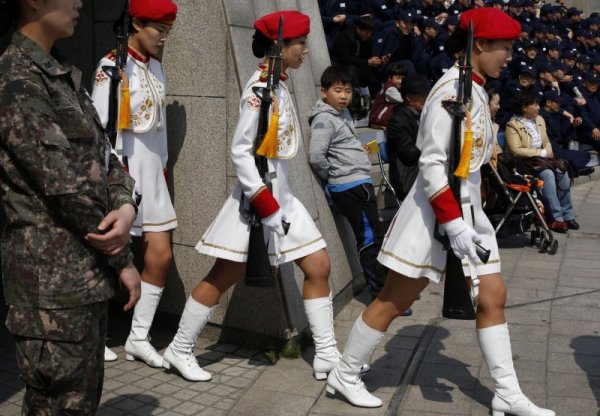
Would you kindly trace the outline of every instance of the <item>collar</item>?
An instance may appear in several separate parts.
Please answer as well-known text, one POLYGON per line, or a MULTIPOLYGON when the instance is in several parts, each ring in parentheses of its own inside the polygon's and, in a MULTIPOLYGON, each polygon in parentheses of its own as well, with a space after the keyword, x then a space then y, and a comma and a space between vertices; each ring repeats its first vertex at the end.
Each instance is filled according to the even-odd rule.
POLYGON ((143 63, 147 63, 148 62, 150 58, 139 51, 132 46, 128 44, 128 54, 134 59, 143 63))
POLYGON ((481 76, 474 71, 472 73, 472 80, 479 85, 482 86, 485 84, 486 80, 485 81, 485 76, 481 76))
POLYGON ((38 67, 49 75, 54 76, 64 75, 72 71, 72 67, 63 65, 53 56, 40 47, 37 43, 19 31, 14 31, 12 39, 12 43, 27 54, 29 57, 38 67))
POLYGON ((47 52, 31 39, 19 31, 15 31, 12 36, 12 44, 13 44, 20 49, 35 63, 38 68, 50 76, 56 77, 69 74, 75 90, 78 91, 80 87, 82 74, 80 70, 74 66, 61 64, 52 54, 47 52))
MULTIPOLYGON (((261 70, 259 77, 260 82, 266 82, 268 77, 268 67, 265 63, 260 63, 257 68, 261 70)), ((280 75, 280 81, 286 81, 288 77, 288 75, 287 74, 282 72, 280 75)))

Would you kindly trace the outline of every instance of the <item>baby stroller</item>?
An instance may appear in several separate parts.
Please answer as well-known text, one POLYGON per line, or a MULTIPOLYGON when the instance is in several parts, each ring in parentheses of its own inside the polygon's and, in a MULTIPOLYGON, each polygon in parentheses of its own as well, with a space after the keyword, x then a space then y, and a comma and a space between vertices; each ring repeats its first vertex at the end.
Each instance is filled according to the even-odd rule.
POLYGON ((543 185, 543 180, 527 175, 523 176, 517 173, 513 161, 509 155, 499 154, 497 169, 490 164, 485 165, 482 169, 484 181, 488 186, 488 190, 484 204, 484 210, 495 227, 496 235, 505 224, 516 224, 517 231, 523 233, 530 230, 530 245, 539 247, 539 252, 554 255, 558 249, 558 242, 554 237, 545 220, 543 203, 538 199, 538 194, 543 185))

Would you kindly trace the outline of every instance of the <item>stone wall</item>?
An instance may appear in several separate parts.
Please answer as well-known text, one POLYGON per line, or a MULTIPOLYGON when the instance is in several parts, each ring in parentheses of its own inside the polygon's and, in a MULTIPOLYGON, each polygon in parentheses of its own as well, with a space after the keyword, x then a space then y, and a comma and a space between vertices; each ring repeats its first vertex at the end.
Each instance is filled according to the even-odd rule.
MULTIPOLYGON (((320 74, 330 64, 316 0, 178 0, 178 18, 164 50, 164 65, 167 78, 170 188, 178 216, 179 226, 173 233, 174 262, 160 307, 162 311, 176 316, 180 314, 192 288, 209 270, 215 259, 197 254, 194 247, 220 209, 235 184, 235 171, 229 157, 230 141, 237 122, 240 90, 256 67, 258 60, 250 53, 254 19, 275 10, 297 9, 311 16, 311 34, 308 41, 309 53, 302 67, 292 73, 288 85, 293 93, 302 125, 305 150, 308 146, 309 132, 307 115, 318 96, 320 74)), ((250 338, 263 345, 261 336, 288 339, 306 328, 301 299, 303 276, 296 265, 288 264, 281 268, 281 287, 270 289, 247 288, 242 284, 232 288, 222 300, 210 322, 223 329, 221 337, 236 342, 247 342, 250 338)), ((362 278, 353 238, 347 223, 333 216, 319 185, 309 168, 305 152, 300 152, 290 163, 290 181, 295 194, 306 206, 326 239, 332 264, 331 287, 339 302, 344 303, 352 294, 352 280, 359 286, 362 278)), ((124 4, 122 0, 85 1, 75 36, 57 44, 59 50, 83 70, 85 83, 89 87, 96 63, 108 51, 114 47, 113 22, 119 15, 124 4)))

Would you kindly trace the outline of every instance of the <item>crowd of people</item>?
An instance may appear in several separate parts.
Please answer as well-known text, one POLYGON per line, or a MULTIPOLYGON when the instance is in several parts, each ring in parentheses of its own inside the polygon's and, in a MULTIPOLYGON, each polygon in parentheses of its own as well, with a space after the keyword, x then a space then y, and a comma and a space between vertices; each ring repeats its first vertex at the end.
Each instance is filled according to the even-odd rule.
MULTIPOLYGON (((355 94, 371 98, 369 123, 372 127, 387 129, 387 136, 392 184, 400 199, 404 198, 414 181, 420 152, 416 145, 416 128, 412 133, 405 130, 410 123, 406 109, 412 107, 417 119, 420 111, 414 104, 414 94, 404 103, 406 92, 401 93, 403 86, 410 88, 416 82, 422 85, 425 98, 429 90, 425 85, 432 85, 456 63, 461 54, 447 41, 457 28, 460 13, 471 9, 487 7, 501 10, 521 23, 519 36, 512 46, 512 56, 498 76, 488 78, 484 87, 489 97, 496 97, 494 116, 497 135, 508 138, 513 136, 515 122, 538 141, 540 127, 551 151, 525 151, 515 148, 513 140, 506 142, 506 150, 519 156, 533 155, 566 160, 565 171, 557 180, 568 183, 573 177, 591 174, 597 161, 596 153, 600 150, 600 98, 597 93, 600 77, 600 13, 592 13, 586 18, 581 10, 559 4, 543 4, 528 0, 457 1, 452 3, 436 0, 365 0, 343 1, 321 0, 319 6, 332 62, 352 68, 358 87, 355 94), (514 118, 522 118, 520 102, 531 93, 538 107, 532 118, 542 120, 528 131, 514 118)), ((542 193, 550 229, 560 232, 579 228, 567 197, 562 197, 564 214, 557 212, 556 196, 551 197, 554 181, 544 172, 541 176, 547 179, 546 191, 542 193)))

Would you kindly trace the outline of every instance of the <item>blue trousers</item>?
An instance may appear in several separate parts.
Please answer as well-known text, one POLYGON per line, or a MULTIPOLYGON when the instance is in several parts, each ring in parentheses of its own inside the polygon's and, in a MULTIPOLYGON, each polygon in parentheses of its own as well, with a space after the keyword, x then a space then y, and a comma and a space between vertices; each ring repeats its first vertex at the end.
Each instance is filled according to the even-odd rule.
POLYGON ((570 188, 570 179, 568 173, 564 173, 558 170, 553 171, 548 168, 538 173, 538 177, 544 181, 544 185, 541 194, 542 200, 546 209, 546 217, 551 220, 556 221, 567 221, 575 219, 575 214, 573 209, 570 188))

